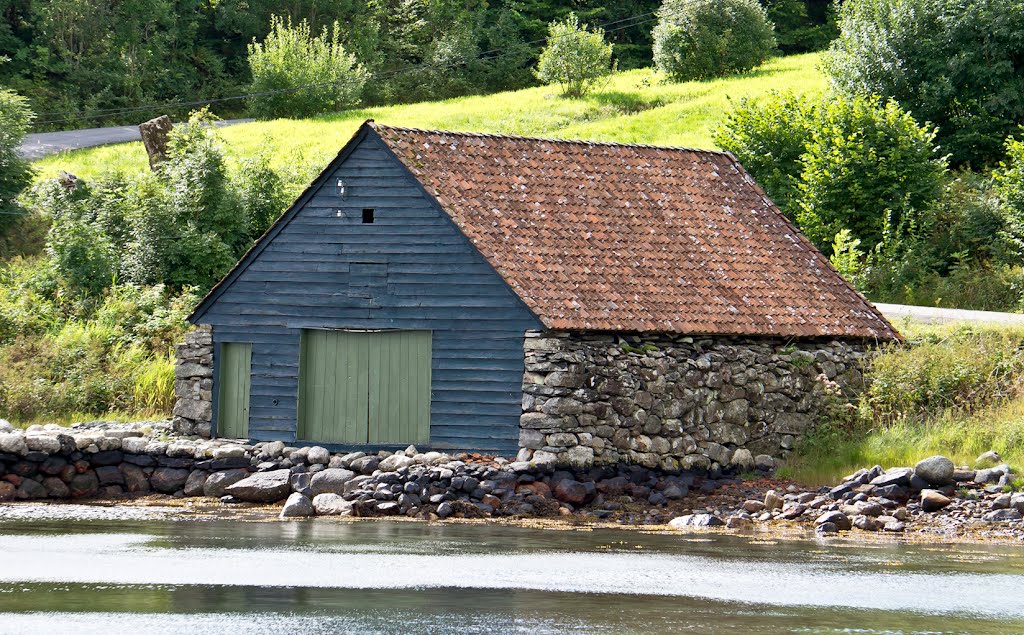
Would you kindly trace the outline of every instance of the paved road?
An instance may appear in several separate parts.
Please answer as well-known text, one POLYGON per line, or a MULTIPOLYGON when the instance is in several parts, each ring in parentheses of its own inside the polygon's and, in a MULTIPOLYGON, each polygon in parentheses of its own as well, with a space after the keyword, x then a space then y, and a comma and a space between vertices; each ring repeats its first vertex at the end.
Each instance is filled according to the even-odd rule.
MULTIPOLYGON (((62 151, 79 149, 103 145, 136 141, 141 139, 137 126, 117 126, 111 127, 29 134, 20 148, 21 155, 33 160, 62 151)), ((216 122, 217 127, 249 122, 253 119, 236 119, 216 122)))
POLYGON ((943 324, 961 322, 967 322, 981 324, 1024 325, 1024 314, 939 308, 877 303, 875 305, 883 314, 887 318, 894 321, 902 319, 909 319, 914 322, 925 324, 943 324))

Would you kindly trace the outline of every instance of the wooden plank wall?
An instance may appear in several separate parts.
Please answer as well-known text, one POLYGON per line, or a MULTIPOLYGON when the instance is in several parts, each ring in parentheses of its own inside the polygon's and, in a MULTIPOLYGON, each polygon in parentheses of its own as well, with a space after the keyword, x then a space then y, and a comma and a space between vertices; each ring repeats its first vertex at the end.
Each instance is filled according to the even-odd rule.
POLYGON ((302 328, 425 329, 433 332, 430 448, 490 451, 513 454, 518 450, 524 331, 542 326, 445 214, 437 209, 405 170, 371 134, 360 143, 307 204, 207 311, 200 322, 214 325, 214 341, 252 341, 251 434, 253 439, 295 441, 300 333, 302 328), (362 209, 375 208, 375 223, 362 224, 362 209), (346 196, 339 198, 336 183, 339 178, 346 182, 346 196))

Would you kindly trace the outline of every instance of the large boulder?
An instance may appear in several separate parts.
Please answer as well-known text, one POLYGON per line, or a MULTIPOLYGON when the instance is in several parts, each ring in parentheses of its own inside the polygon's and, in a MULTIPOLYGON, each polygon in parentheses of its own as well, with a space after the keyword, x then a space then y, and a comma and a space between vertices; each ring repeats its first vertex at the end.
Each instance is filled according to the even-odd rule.
POLYGON ((706 528, 723 526, 727 523, 716 515, 704 513, 698 514, 690 514, 681 516, 674 519, 669 522, 669 526, 676 528, 690 527, 693 528, 706 528))
POLYGON ((312 501, 313 506, 317 514, 322 515, 328 515, 349 516, 353 515, 353 504, 337 494, 331 493, 324 493, 315 496, 312 501))
POLYGON ((0 433, 0 453, 5 453, 23 456, 29 451, 24 436, 19 432, 12 433, 0 433))
POLYGON ((914 469, 915 474, 932 486, 939 486, 948 484, 952 482, 955 469, 953 462, 947 457, 936 455, 922 460, 916 464, 914 469))
POLYGON ((593 483, 584 483, 571 479, 565 478, 556 482, 552 491, 554 496, 557 500, 575 505, 581 505, 587 503, 595 497, 596 493, 596 488, 593 483))
POLYGON ((151 486, 155 491, 168 494, 174 493, 178 490, 183 488, 190 474, 189 470, 181 468, 162 467, 158 467, 153 473, 150 479, 151 486))
POLYGON ((292 517, 307 517, 314 514, 314 509, 312 503, 309 498, 302 494, 296 492, 290 495, 284 505, 280 514, 281 518, 292 517))
POLYGON ((206 481, 210 474, 203 470, 193 470, 183 486, 185 496, 192 497, 203 496, 204 486, 206 481))
POLYGON ((929 489, 921 490, 920 499, 922 511, 930 513, 941 510, 947 506, 952 502, 950 498, 937 491, 929 489))
POLYGON ((849 531, 852 527, 852 522, 846 514, 838 511, 830 511, 822 514, 816 519, 815 524, 821 526, 829 523, 836 527, 837 530, 844 531, 849 531))
POLYGON ((413 463, 413 459, 402 454, 395 454, 380 461, 378 468, 382 471, 387 472, 396 471, 413 463))
POLYGON ((281 500, 288 496, 291 490, 290 483, 290 471, 285 468, 271 471, 255 473, 231 485, 225 489, 225 493, 233 496, 243 501, 255 503, 273 503, 281 500))
POLYGON ((313 446, 308 451, 306 459, 310 465, 319 464, 325 465, 329 463, 331 457, 330 453, 327 449, 320 446, 313 446))
POLYGON ((356 477, 356 473, 350 470, 339 468, 328 468, 314 474, 310 482, 310 488, 314 496, 321 494, 330 493, 341 495, 345 493, 344 488, 346 483, 356 477))
POLYGON ((208 497, 219 498, 225 494, 228 487, 248 477, 249 473, 247 469, 230 469, 212 473, 206 480, 203 486, 203 495, 208 497))

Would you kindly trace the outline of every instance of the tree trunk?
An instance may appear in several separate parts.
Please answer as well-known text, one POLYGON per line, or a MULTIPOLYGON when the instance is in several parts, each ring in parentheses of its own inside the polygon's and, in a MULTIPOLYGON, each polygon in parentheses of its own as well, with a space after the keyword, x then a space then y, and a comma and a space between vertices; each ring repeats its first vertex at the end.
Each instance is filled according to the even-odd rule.
POLYGON ((155 171, 166 158, 168 136, 173 128, 173 124, 168 116, 164 115, 143 123, 139 125, 142 141, 147 152, 151 169, 155 171))

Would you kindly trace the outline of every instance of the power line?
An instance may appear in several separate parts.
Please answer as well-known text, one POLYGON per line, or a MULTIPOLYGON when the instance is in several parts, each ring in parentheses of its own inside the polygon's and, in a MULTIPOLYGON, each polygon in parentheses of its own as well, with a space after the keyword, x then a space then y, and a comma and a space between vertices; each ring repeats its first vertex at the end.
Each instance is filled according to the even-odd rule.
MULTIPOLYGON (((98 119, 137 112, 192 107, 259 97, 292 93, 310 89, 337 85, 339 82, 322 82, 297 87, 248 93, 226 97, 111 109, 106 109, 87 114, 90 111, 55 111, 38 113, 42 115, 55 115, 62 114, 70 116, 34 122, 36 126, 73 121, 98 119)), ((605 33, 616 32, 658 20, 657 12, 649 12, 609 22, 595 27, 604 30, 605 33), (612 26, 616 28, 606 28, 612 26)), ((519 54, 526 48, 533 48, 540 44, 548 42, 551 38, 542 38, 520 44, 517 48, 509 50, 495 49, 477 54, 475 61, 491 61, 519 54)), ((424 70, 436 70, 455 66, 463 62, 453 62, 448 64, 436 65, 423 63, 371 76, 369 80, 379 80, 403 75, 424 70)))

